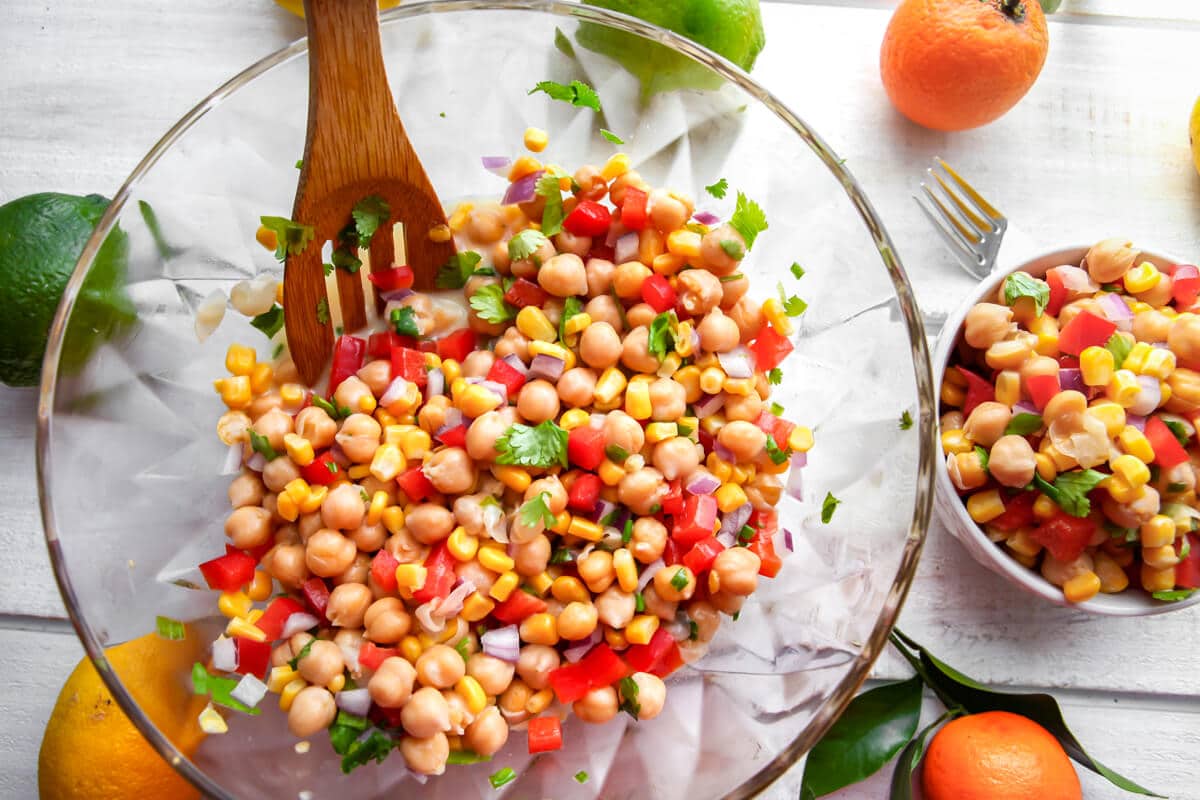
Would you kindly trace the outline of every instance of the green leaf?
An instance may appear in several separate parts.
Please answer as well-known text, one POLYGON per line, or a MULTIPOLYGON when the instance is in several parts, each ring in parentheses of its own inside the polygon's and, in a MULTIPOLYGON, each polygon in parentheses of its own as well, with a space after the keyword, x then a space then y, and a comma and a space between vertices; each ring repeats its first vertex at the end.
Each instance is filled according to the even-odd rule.
POLYGON ((787 296, 781 283, 777 283, 777 287, 781 303, 787 316, 792 317, 797 317, 804 313, 807 308, 807 302, 797 296, 787 296))
POLYGON ((772 385, 779 385, 782 381, 782 373, 780 368, 776 367, 771 369, 768 373, 768 382, 772 385))
POLYGON ((726 196, 728 188, 728 182, 726 178, 721 178, 712 184, 705 187, 706 192, 715 198, 722 199, 726 196))
POLYGON ((1184 423, 1179 421, 1165 418, 1161 418, 1164 423, 1179 442, 1181 446, 1187 447, 1190 438, 1187 427, 1184 423))
POLYGON ((680 592, 688 586, 688 577, 683 567, 679 567, 670 580, 671 587, 680 592))
POLYGON ((674 310, 658 314, 652 321, 649 329, 647 347, 648 353, 656 356, 660 361, 664 360, 669 353, 673 352, 675 345, 674 330, 678 323, 674 310))
POLYGON ((532 528, 540 523, 547 528, 553 526, 556 521, 556 515, 549 509, 548 502, 550 496, 548 492, 541 492, 537 496, 523 504, 518 511, 520 521, 527 527, 532 528))
POLYGON ((529 228, 518 233, 509 240, 508 247, 509 258, 513 261, 518 261, 526 259, 534 255, 548 240, 545 234, 538 230, 529 228))
POLYGON ((378 228, 384 224, 390 218, 391 212, 389 204, 382 198, 377 195, 370 195, 357 202, 351 213, 357 235, 357 247, 367 247, 378 228))
POLYGON ((1043 493, 1050 497, 1066 513, 1079 518, 1087 517, 1091 509, 1091 503, 1086 495, 1108 476, 1091 469, 1059 474, 1052 485, 1035 473, 1033 483, 1043 493))
POLYGON ((772 414, 778 417, 782 416, 786 412, 783 406, 776 402, 772 402, 769 408, 772 414))
POLYGON ((974 451, 980 461, 981 469, 985 472, 987 472, 989 460, 989 455, 987 450, 980 446, 975 446, 974 451))
POLYGON ((1020 271, 1012 273, 1004 282, 1003 295, 1005 304, 1011 307, 1022 297, 1029 297, 1034 300, 1036 315, 1040 317, 1048 304, 1050 292, 1048 284, 1025 273, 1020 271))
MULTIPOLYGON (((352 241, 343 239, 339 247, 333 250, 331 256, 332 266, 351 274, 356 274, 362 266, 362 260, 357 256, 358 249, 356 244, 352 241)), ((353 237, 353 229, 347 229, 353 237)))
POLYGON ((314 235, 314 227, 297 223, 287 218, 274 216, 261 216, 260 221, 263 226, 275 233, 277 238, 276 258, 283 262, 288 254, 297 255, 303 252, 314 235))
POLYGON ((638 700, 639 688, 636 682, 632 677, 625 677, 620 680, 619 685, 619 694, 620 702, 619 709, 629 714, 634 720, 638 719, 640 712, 640 704, 638 700))
POLYGON ((312 646, 316 639, 314 638, 307 643, 296 656, 288 661, 288 666, 295 671, 298 667, 298 662, 308 656, 311 650, 312 646))
POLYGON ((527 93, 531 95, 539 91, 546 94, 553 99, 569 103, 574 106, 590 108, 597 112, 601 111, 600 100, 594 89, 587 84, 577 80, 573 80, 568 84, 563 84, 552 81, 541 81, 527 93))
POLYGON ((252 429, 247 429, 251 444, 252 449, 256 452, 261 454, 269 462, 279 457, 280 454, 274 449, 267 437, 258 433, 252 429))
POLYGON ((397 334, 415 338, 420 336, 420 332, 417 324, 414 307, 409 306, 398 308, 394 308, 390 315, 390 322, 397 334))
POLYGON ((326 324, 330 322, 330 312, 327 298, 322 297, 317 303, 315 311, 317 323, 326 324))
POLYGON ((619 445, 614 443, 606 446, 605 450, 605 454, 608 459, 616 464, 622 464, 628 459, 630 454, 626 449, 619 445))
POLYGON ((889 800, 912 800, 912 778, 913 772, 923 757, 928 736, 938 726, 962 714, 962 709, 955 708, 946 712, 936 720, 927 726, 905 746, 897 759, 892 779, 889 800))
POLYGON ((804 269, 797 263, 794 261, 790 268, 791 272, 796 279, 799 279, 803 277, 805 273, 804 269))
POLYGON ((808 755, 802 779, 800 794, 801 798, 821 797, 863 780, 878 771, 910 741, 917 728, 921 708, 922 681, 919 675, 910 679, 877 687, 856 697, 808 755))
POLYGON ((821 518, 823 523, 827 524, 831 521, 836 508, 842 501, 833 496, 831 492, 827 492, 822 504, 822 509, 821 518))
POLYGON ((469 304, 485 322, 496 324, 503 323, 515 319, 516 311, 504 299, 504 290, 500 285, 490 284, 479 288, 469 299, 469 304))
POLYGON ((625 144, 624 140, 609 130, 601 128, 599 133, 607 140, 616 145, 621 145, 625 144))
POLYGON ((1014 435, 1025 436, 1035 433, 1042 428, 1043 422, 1041 415, 1028 413, 1018 413, 1012 417, 1009 423, 1005 428, 1004 435, 1014 435))
POLYGON ((559 180, 564 176, 556 170, 548 170, 538 180, 535 187, 535 194, 547 198, 543 212, 541 232, 545 237, 557 235, 562 229, 562 223, 565 216, 559 180))
POLYGON ((376 729, 365 739, 356 740, 350 745, 341 762, 341 769, 343 773, 348 774, 356 768, 363 765, 373 759, 378 763, 382 763, 397 744, 392 738, 380 730, 376 729))
POLYGON ((912 428, 913 424, 913 419, 909 411, 905 409, 900 417, 899 426, 900 430, 908 430, 912 428))
POLYGON ((741 243, 733 239, 724 239, 719 242, 721 248, 728 257, 736 261, 742 260, 745 255, 745 249, 741 243))
POLYGON ((1113 354, 1114 360, 1114 369, 1121 369, 1125 360, 1132 349, 1132 343, 1126 338, 1119 333, 1114 333, 1110 339, 1106 342, 1105 347, 1113 354))
POLYGON ((186 639, 186 632, 184 624, 181 622, 165 616, 156 616, 156 629, 159 636, 170 641, 179 641, 186 639))
POLYGON ((1172 590, 1156 591, 1152 593, 1152 597, 1157 600, 1169 602, 1177 602, 1189 598, 1195 593, 1196 589, 1178 589, 1172 590))
POLYGON ((791 451, 786 448, 780 448, 775 440, 773 435, 768 434, 766 438, 765 447, 768 455, 773 464, 779 465, 784 463, 788 460, 791 451))
POLYGON ((439 269, 435 277, 435 287, 443 289, 461 289, 474 272, 481 259, 481 255, 474 251, 464 251, 455 254, 443 265, 439 269))
POLYGON ((744 238, 746 250, 752 250, 754 242, 759 234, 768 229, 768 225, 765 214, 761 208, 755 201, 748 199, 744 193, 738 191, 735 212, 728 223, 744 238))
POLYGON ((722 276, 718 279, 720 283, 728 283, 744 279, 745 275, 739 272, 724 276, 722 276))
POLYGON ((497 464, 506 464, 547 468, 558 464, 565 468, 568 466, 567 451, 568 432, 548 419, 533 428, 519 423, 509 427, 496 442, 495 447, 499 454, 496 460, 497 464))
POLYGON ((559 329, 559 338, 565 345, 566 341, 566 335, 565 328, 567 321, 578 314, 583 312, 583 303, 578 297, 572 296, 566 299, 560 316, 559 329))
POLYGON ((265 334, 268 339, 273 338, 284 325, 284 314, 282 306, 278 304, 274 304, 271 309, 261 314, 254 317, 251 321, 251 325, 265 334))

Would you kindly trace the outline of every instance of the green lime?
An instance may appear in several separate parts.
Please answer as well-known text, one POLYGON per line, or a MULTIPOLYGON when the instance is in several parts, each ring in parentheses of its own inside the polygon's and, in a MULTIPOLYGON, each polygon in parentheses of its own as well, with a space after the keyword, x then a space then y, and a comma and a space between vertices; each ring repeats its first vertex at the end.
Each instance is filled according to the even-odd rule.
MULTIPOLYGON (((12 386, 32 386, 39 380, 49 329, 62 294, 84 246, 110 201, 100 195, 76 196, 53 193, 39 193, 14 200, 0 207, 0 297, 4 298, 0 320, 0 381, 12 386)), ((133 306, 123 289, 129 247, 126 234, 116 227, 103 244, 79 294, 64 341, 62 359, 65 369, 77 368, 85 361, 97 343, 137 317, 133 306)))
MULTIPOLYGON (((583 0, 587 4, 631 15, 676 32, 718 53, 748 72, 766 42, 758 0, 583 0)), ((579 41, 584 47, 613 58, 638 78, 644 99, 656 92, 678 89, 718 89, 722 81, 708 69, 665 46, 622 31, 586 23, 580 26, 579 41)))

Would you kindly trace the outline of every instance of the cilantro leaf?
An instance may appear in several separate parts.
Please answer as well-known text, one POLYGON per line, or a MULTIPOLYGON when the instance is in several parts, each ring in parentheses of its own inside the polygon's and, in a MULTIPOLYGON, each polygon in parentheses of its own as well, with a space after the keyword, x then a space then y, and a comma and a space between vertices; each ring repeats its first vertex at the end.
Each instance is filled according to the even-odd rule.
POLYGON ((409 306, 398 308, 394 308, 390 315, 390 321, 397 334, 416 338, 420 336, 420 332, 417 325, 414 308, 409 306))
POLYGON ((330 742, 333 750, 339 755, 345 755, 355 741, 366 729, 369 721, 364 717, 350 714, 344 711, 339 711, 333 724, 329 729, 330 742))
POLYGON ((291 669, 296 670, 298 666, 299 661, 308 656, 311 650, 313 642, 317 640, 314 638, 307 643, 296 656, 288 661, 288 664, 291 669))
POLYGON ((678 591, 681 591, 688 586, 688 576, 684 567, 679 567, 670 579, 670 585, 678 591))
POLYGON ((635 680, 631 677, 625 677, 620 680, 619 685, 619 696, 621 700, 619 709, 627 713, 637 721, 640 713, 640 704, 638 700, 639 688, 635 680))
POLYGON ((771 369, 768 373, 768 383, 772 385, 779 385, 782 381, 782 373, 780 368, 776 367, 771 369))
POLYGON ((565 325, 570 318, 582 313, 583 309, 583 304, 578 297, 572 296, 565 300, 563 309, 560 316, 559 331, 559 338, 565 344, 567 340, 567 335, 565 331, 565 325))
POLYGON ((252 448, 255 452, 260 453, 268 462, 278 458, 280 454, 274 449, 267 437, 258 433, 252 429, 247 429, 252 448))
POLYGON ((807 302, 797 296, 787 296, 781 282, 777 286, 781 303, 787 316, 792 317, 797 317, 803 314, 807 307, 807 302))
POLYGON ((1043 421, 1041 415, 1028 413, 1018 413, 1012 417, 1004 432, 1004 435, 1014 435, 1025 436, 1037 432, 1042 427, 1043 421))
POLYGON ((793 262, 790 268, 791 272, 796 279, 799 279, 803 277, 805 273, 804 269, 796 262, 793 262))
POLYGON ((469 304, 485 322, 497 324, 515 319, 516 312, 504 299, 504 289, 498 284, 489 284, 478 289, 469 299, 469 304))
POLYGON ((435 287, 445 289, 462 289, 481 261, 481 255, 474 251, 463 251, 455 254, 439 269, 435 277, 435 287))
POLYGON ((904 410, 900 418, 899 425, 900 430, 908 430, 912 428, 913 424, 913 420, 909 410, 904 410))
POLYGON ((192 675, 193 690, 196 695, 209 695, 213 703, 252 715, 259 715, 263 712, 258 708, 252 708, 232 697, 231 693, 240 681, 234 679, 215 676, 209 673, 202 663, 197 662, 193 664, 192 675))
POLYGON ((988 451, 979 446, 975 446, 974 451, 978 458, 982 469, 985 473, 988 471, 989 457, 988 451))
POLYGON ((770 406, 770 412, 776 416, 781 416, 784 414, 785 410, 783 406, 776 402, 772 402, 770 406))
POLYGON ((356 253, 358 252, 357 245, 352 242, 343 239, 339 247, 333 250, 331 256, 332 267, 341 269, 351 274, 355 274, 362 266, 362 262, 356 253))
POLYGON ((649 328, 647 347, 647 352, 656 356, 661 361, 665 359, 668 354, 674 350, 675 344, 674 330, 678 323, 674 310, 658 314, 653 320, 649 328))
POLYGON ((381 226, 390 218, 391 212, 389 204, 382 198, 377 195, 370 195, 357 202, 351 213, 354 222, 357 235, 357 246, 366 247, 370 242, 377 229, 381 226))
POLYGON ((348 774, 356 768, 366 764, 372 759, 379 763, 383 762, 397 743, 389 736, 376 728, 366 739, 360 739, 353 742, 344 755, 341 764, 342 773, 348 774))
POLYGON ((330 312, 327 298, 322 298, 317 302, 316 309, 316 318, 319 324, 327 324, 330 320, 330 312))
POLYGON ((1048 483, 1038 475, 1034 475, 1033 483, 1041 492, 1049 497, 1067 514, 1081 518, 1088 516, 1091 510, 1091 503, 1086 495, 1108 476, 1091 469, 1064 473, 1057 476, 1053 484, 1048 483))
POLYGON ((562 223, 565 216, 559 180, 563 176, 555 170, 549 170, 538 179, 535 189, 535 194, 545 197, 546 201, 543 212, 541 233, 547 237, 557 235, 562 229, 562 223))
POLYGON ((287 255, 297 255, 303 252, 314 236, 314 227, 297 223, 287 218, 274 216, 261 216, 260 221, 262 226, 275 233, 277 240, 275 255, 278 260, 284 261, 287 255))
POLYGON ((334 264, 325 261, 322 265, 324 275, 328 276, 332 274, 334 270, 334 264))
POLYGON ((765 214, 756 202, 747 198, 744 193, 738 192, 735 211, 729 222, 732 227, 741 235, 745 242, 746 249, 751 250, 758 235, 769 228, 765 214))
POLYGON ((782 464, 788 460, 790 453, 788 449, 779 447, 772 434, 768 434, 766 438, 765 448, 770 459, 774 464, 778 465, 782 464))
POLYGON ((726 195, 728 188, 728 182, 724 177, 714 183, 705 187, 705 191, 716 199, 723 199, 726 195))
POLYGON ((523 260, 532 256, 548 241, 547 236, 541 231, 531 228, 519 232, 508 241, 508 251, 511 261, 523 260))
POLYGON ((585 784, 589 779, 589 775, 586 771, 582 770, 573 775, 576 782, 581 784, 585 784))
POLYGON ((836 508, 842 501, 833 496, 831 492, 827 492, 822 504, 822 508, 821 519, 823 523, 827 524, 831 521, 836 508))
POLYGON ((611 461, 616 464, 622 464, 628 459, 630 454, 626 449, 616 443, 608 445, 605 449, 605 455, 611 461))
POLYGON ((1188 598, 1195 593, 1196 589, 1178 589, 1174 590, 1162 590, 1153 592, 1152 597, 1157 600, 1169 602, 1177 602, 1188 598))
POLYGON ((523 525, 532 528, 540 523, 546 527, 554 526, 557 517, 550 511, 548 504, 549 492, 541 492, 534 498, 523 504, 518 510, 519 518, 523 525))
POLYGON ((264 333, 268 338, 272 338, 284 326, 284 319, 283 308, 278 304, 274 304, 271 309, 253 318, 250 324, 264 333))
POLYGON ((1118 332, 1113 334, 1104 346, 1108 350, 1113 354, 1114 360, 1114 369, 1121 369, 1125 360, 1132 349, 1132 343, 1118 332))
POLYGON ((574 106, 590 108, 598 113, 602 110, 599 98, 594 89, 587 84, 577 80, 573 80, 568 84, 563 84, 552 81, 540 81, 528 92, 529 96, 539 91, 548 95, 552 99, 567 102, 574 106))
POLYGON ((500 455, 495 459, 498 464, 547 468, 558 464, 565 468, 568 466, 567 449, 568 432, 551 421, 547 420, 534 427, 518 424, 511 425, 494 444, 500 455))
POLYGON ((601 128, 599 133, 607 140, 616 145, 621 145, 625 144, 624 140, 609 130, 601 128))
POLYGON ((728 257, 736 261, 742 260, 745 255, 745 249, 741 243, 733 239, 724 239, 719 242, 721 248, 728 257))
POLYGON ((1035 304, 1036 316, 1041 316, 1048 304, 1050 293, 1048 284, 1031 276, 1027 273, 1018 271, 1013 273, 1005 280, 1003 293, 1005 305, 1013 306, 1020 297, 1029 297, 1033 299, 1035 304))
POLYGON ((1186 447, 1188 445, 1189 437, 1187 426, 1183 423, 1177 420, 1162 418, 1162 420, 1182 446, 1186 447))

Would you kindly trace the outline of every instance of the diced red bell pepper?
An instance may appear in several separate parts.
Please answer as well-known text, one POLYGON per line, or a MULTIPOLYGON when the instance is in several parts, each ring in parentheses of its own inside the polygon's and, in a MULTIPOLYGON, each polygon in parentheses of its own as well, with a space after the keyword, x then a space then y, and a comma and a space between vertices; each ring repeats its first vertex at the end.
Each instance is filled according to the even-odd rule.
POLYGON ((1080 518, 1058 511, 1055 515, 1030 531, 1030 537, 1045 548, 1055 559, 1065 562, 1072 561, 1080 556, 1096 531, 1096 524, 1091 518, 1080 518))
POLYGON ((414 281, 414 272, 409 265, 400 265, 393 268, 373 271, 368 274, 368 280, 382 292, 388 292, 412 288, 414 281))
POLYGON ((1045 312, 1051 316, 1057 316, 1065 303, 1067 298, 1067 291, 1064 283, 1060 275, 1056 270, 1053 269, 1047 272, 1045 279, 1049 287, 1049 298, 1045 312))
MULTIPOLYGON (((258 546, 241 551, 255 560, 256 564, 261 562, 262 558, 276 545, 273 539, 268 539, 268 541, 258 546)), ((233 550, 238 550, 230 545, 226 545, 226 551, 227 553, 233 550)))
POLYGON ((253 580, 256 562, 254 558, 237 550, 225 555, 200 564, 199 568, 210 588, 224 592, 235 592, 253 580))
POLYGON ((568 437, 568 458, 570 463, 586 470, 596 470, 605 459, 605 436, 602 430, 592 428, 589 424, 574 428, 570 431, 568 437))
POLYGON ((560 720, 553 716, 531 718, 527 724, 528 752, 532 754, 554 751, 561 749, 563 742, 560 720))
POLYGON ((334 459, 331 451, 327 450, 315 457, 308 465, 300 468, 301 475, 309 485, 321 485, 328 486, 343 476, 343 471, 334 459))
POLYGON ((1080 369, 1080 362, 1079 357, 1067 355, 1060 355, 1058 358, 1060 369, 1080 369))
POLYGON ((518 624, 531 615, 545 611, 548 605, 542 600, 521 589, 516 589, 502 602, 493 609, 492 616, 506 625, 511 624, 518 624))
POLYGON ((675 566, 681 563, 681 557, 680 548, 674 539, 668 538, 665 545, 662 558, 666 566, 675 566))
POLYGON ((747 524, 769 536, 773 536, 778 530, 778 514, 774 511, 766 511, 755 509, 750 514, 747 524))
POLYGON ((531 306, 541 308, 549 301, 549 294, 537 284, 525 278, 518 278, 504 294, 504 300, 511 305, 519 309, 531 306))
POLYGON ((668 491, 661 499, 661 504, 663 513, 674 516, 682 512, 683 508, 683 493, 682 482, 679 478, 668 482, 668 491))
POLYGON ((244 675, 249 674, 261 679, 265 678, 269 664, 272 647, 270 642, 258 642, 248 638, 240 637, 234 637, 235 650, 237 661, 236 672, 244 675))
POLYGON ((469 328, 461 328, 437 340, 437 353, 441 359, 452 359, 460 363, 476 349, 476 333, 469 328))
POLYGON ((378 726, 389 729, 402 730, 402 707, 390 708, 385 708, 373 702, 368 713, 368 719, 378 726))
POLYGON ((795 424, 772 413, 768 410, 763 410, 756 422, 757 426, 773 438, 777 445, 784 448, 792 432, 796 428, 795 424))
POLYGON ((589 513, 594 510, 599 499, 602 486, 602 482, 599 477, 591 473, 580 473, 572 483, 568 495, 568 507, 576 511, 589 513))
POLYGON ((584 262, 593 258, 611 262, 615 256, 615 248, 604 244, 603 240, 594 240, 593 245, 584 262))
POLYGON ((578 663, 561 666, 548 674, 548 684, 554 691, 560 702, 565 703, 571 703, 582 698, 591 688, 588 676, 578 663))
POLYGON ((1169 469, 1189 460, 1187 452, 1164 422, 1157 416, 1151 416, 1146 421, 1144 433, 1154 452, 1154 458, 1153 462, 1163 469, 1169 469))
POLYGON ((457 561, 451 553, 444 539, 434 546, 425 559, 426 576, 424 585, 413 592, 413 599, 420 603, 425 603, 431 600, 444 598, 450 593, 457 578, 455 568, 457 561))
POLYGON ((369 641, 364 641, 361 646, 358 656, 359 665, 371 670, 377 670, 387 658, 398 656, 400 652, 395 648, 382 648, 369 641))
POLYGON ((465 447, 468 427, 464 422, 457 426, 437 435, 436 438, 443 444, 450 447, 465 447))
POLYGON ((674 307, 678 299, 677 293, 672 287, 665 276, 655 273, 644 279, 641 289, 642 299, 658 313, 666 312, 674 307))
POLYGON ((954 367, 967 383, 966 395, 962 412, 965 417, 969 417, 974 408, 984 402, 995 400, 994 386, 988 381, 971 371, 961 366, 954 367))
POLYGON ((587 237, 598 237, 607 234, 611 221, 611 212, 606 206, 591 200, 581 200, 563 221, 563 228, 576 236, 587 237))
POLYGON ((1182 309, 1192 306, 1200 295, 1200 270, 1197 266, 1184 264, 1176 267, 1172 277, 1173 281, 1172 287, 1173 297, 1177 308, 1182 309))
POLYGON ((683 564, 691 570, 693 574, 698 575, 710 568, 717 555, 726 548, 714 537, 711 536, 698 542, 683 558, 683 564))
POLYGON ((1180 560, 1175 569, 1175 582, 1177 588, 1190 589, 1200 588, 1200 535, 1193 533, 1188 533, 1176 540, 1175 545, 1177 555, 1182 553, 1184 542, 1188 542, 1189 550, 1187 555, 1180 560))
POLYGON ((1019 492, 1014 496, 1005 498, 1004 503, 1005 510, 1001 515, 990 521, 988 525, 1004 532, 1014 532, 1019 529, 1033 524, 1034 520, 1033 506, 1039 493, 1032 491, 1019 492))
POLYGON ((274 642, 280 638, 288 617, 295 613, 303 613, 304 607, 292 597, 276 597, 268 606, 262 615, 253 625, 264 632, 269 642, 274 642))
POLYGON ((645 191, 632 187, 627 187, 622 203, 620 219, 623 226, 631 231, 641 231, 646 227, 648 215, 648 195, 645 191))
MULTIPOLYGON (((1028 376, 1025 380, 1027 390, 1032 400, 1039 411, 1043 410, 1049 401, 1060 392, 1061 388, 1058 373, 1052 375, 1042 374, 1028 376)), ((968 412, 964 409, 964 414, 969 416, 968 412)))
POLYGON ((392 369, 391 373, 393 378, 401 377, 420 386, 424 386, 427 382, 427 374, 425 358, 421 351, 406 347, 398 347, 392 349, 391 356, 392 369))
POLYGON ((672 536, 682 548, 686 548, 707 537, 712 535, 717 518, 718 507, 716 499, 710 495, 690 495, 685 499, 682 511, 675 516, 672 536))
POLYGON ((1104 346, 1117 329, 1116 324, 1083 309, 1060 330, 1058 344, 1061 352, 1077 356, 1089 346, 1104 346))
POLYGON ((310 612, 317 616, 322 623, 329 623, 326 614, 330 593, 328 586, 322 578, 313 576, 301 585, 301 593, 310 612))
POLYGON ((387 549, 380 549, 372 559, 371 570, 371 576, 379 588, 385 592, 394 592, 397 588, 396 568, 400 563, 387 549))
POLYGON ((506 387, 508 397, 515 398, 518 392, 526 381, 526 376, 502 359, 497 358, 493 363, 486 377, 487 380, 499 383, 506 387))
POLYGON ((567 664, 550 672, 547 679, 561 702, 569 703, 579 699, 592 689, 605 686, 610 686, 626 676, 628 670, 625 664, 606 642, 601 642, 595 646, 576 664, 567 664))
POLYGON ((427 339, 421 339, 416 343, 416 348, 419 352, 426 353, 437 353, 437 343, 435 340, 427 339))
POLYGON ((327 397, 331 397, 341 382, 353 375, 363 366, 368 342, 360 338, 348 335, 340 335, 335 344, 334 349, 327 397))
POLYGON ((775 550, 774 537, 774 529, 769 533, 763 530, 757 530, 747 545, 749 550, 759 556, 760 562, 759 574, 768 578, 776 577, 782 566, 782 560, 775 550))
POLYGON ((418 503, 436 493, 436 489, 424 474, 420 464, 410 467, 396 478, 397 483, 410 501, 418 503))
POLYGON ((372 333, 368 339, 367 354, 373 359, 390 359, 393 347, 404 347, 417 348, 418 340, 412 337, 401 335, 392 330, 372 333))
POLYGON ((748 348, 755 358, 756 369, 761 372, 766 372, 778 366, 794 348, 791 342, 786 338, 780 335, 770 325, 764 325, 757 334, 755 339, 749 344, 748 348))
POLYGON ((631 671, 655 673, 655 669, 670 659, 670 654, 673 650, 677 652, 677 646, 672 636, 664 629, 660 627, 654 634, 649 643, 642 645, 632 645, 624 652, 626 661, 631 671))

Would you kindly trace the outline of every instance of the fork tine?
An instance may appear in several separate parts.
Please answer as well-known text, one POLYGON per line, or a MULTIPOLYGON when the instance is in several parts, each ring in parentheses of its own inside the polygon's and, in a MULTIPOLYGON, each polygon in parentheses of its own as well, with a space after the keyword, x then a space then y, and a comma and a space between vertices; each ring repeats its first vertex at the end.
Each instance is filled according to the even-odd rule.
POLYGON ((980 211, 997 223, 1006 223, 1006 217, 986 200, 972 185, 963 178, 944 160, 939 157, 935 157, 935 161, 954 181, 972 201, 980 211))
POLYGON ((947 184, 940 175, 930 170, 929 172, 937 182, 943 193, 956 207, 980 236, 993 230, 993 226, 990 220, 982 217, 964 201, 962 197, 947 184))
MULTIPOLYGON (((950 224, 959 235, 967 249, 972 251, 982 244, 982 231, 969 227, 943 203, 927 184, 922 183, 921 188, 929 202, 936 207, 944 221, 950 224)), ((930 210, 934 210, 931 205, 930 210)))
POLYGON ((945 222, 940 215, 929 206, 928 201, 914 194, 913 199, 964 269, 970 274, 977 277, 984 277, 986 273, 980 257, 962 238, 960 233, 945 222))

